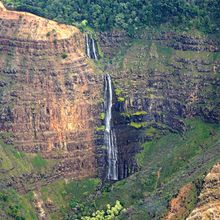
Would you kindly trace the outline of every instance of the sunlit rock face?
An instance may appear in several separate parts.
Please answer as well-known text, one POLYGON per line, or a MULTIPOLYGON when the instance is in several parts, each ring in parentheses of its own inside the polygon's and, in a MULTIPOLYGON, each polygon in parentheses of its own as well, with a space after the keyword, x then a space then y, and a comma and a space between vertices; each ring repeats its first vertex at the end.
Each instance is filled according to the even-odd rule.
POLYGON ((216 220, 220 219, 220 164, 216 164, 213 168, 210 173, 206 176, 205 181, 203 188, 199 197, 199 201, 196 208, 194 209, 187 219, 188 220, 198 220, 196 219, 203 220, 216 220))
POLYGON ((168 212, 163 219, 164 220, 170 220, 183 219, 186 218, 184 217, 189 215, 190 211, 189 211, 187 206, 190 202, 189 196, 190 198, 190 193, 192 193, 193 188, 193 184, 189 183, 189 184, 183 186, 179 191, 177 196, 171 200, 169 206, 169 210, 168 212), (187 214, 188 212, 188 215, 187 214))
POLYGON ((5 141, 12 141, 18 150, 27 152, 42 153, 45 158, 50 158, 59 159, 60 163, 56 165, 56 172, 66 176, 80 177, 96 175, 96 169, 94 139, 94 133, 99 115, 98 110, 102 92, 102 80, 96 75, 93 67, 89 64, 85 54, 85 37, 76 27, 64 25, 27 13, 11 11, 6 10, 0 3, 0 112, 0 132, 13 132, 13 138, 5 141))

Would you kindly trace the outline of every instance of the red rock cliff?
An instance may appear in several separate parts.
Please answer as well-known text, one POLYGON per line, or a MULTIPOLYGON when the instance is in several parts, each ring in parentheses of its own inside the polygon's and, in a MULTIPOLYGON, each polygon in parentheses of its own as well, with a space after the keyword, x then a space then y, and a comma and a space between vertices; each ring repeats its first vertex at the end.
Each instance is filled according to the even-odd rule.
POLYGON ((79 177, 80 176, 93 176, 96 172, 96 165, 94 153, 94 131, 101 91, 100 81, 93 68, 88 62, 85 56, 84 36, 77 28, 57 23, 28 13, 11 11, 6 10, 0 2, 0 116, 0 132, 13 132, 13 142, 17 149, 26 152, 39 152, 48 158, 59 158, 62 162, 58 166, 59 171, 67 175, 79 177))
POLYGON ((199 219, 204 220, 216 220, 220 219, 220 163, 216 165, 215 165, 209 174, 206 176, 205 181, 203 188, 199 197, 199 201, 196 208, 195 208, 187 219, 188 220, 195 220, 199 219))

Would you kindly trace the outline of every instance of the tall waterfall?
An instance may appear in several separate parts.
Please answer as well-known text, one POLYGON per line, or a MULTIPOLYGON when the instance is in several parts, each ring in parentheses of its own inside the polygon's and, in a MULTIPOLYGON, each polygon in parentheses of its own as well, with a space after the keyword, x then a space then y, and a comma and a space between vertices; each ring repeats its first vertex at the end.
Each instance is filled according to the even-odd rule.
POLYGON ((105 74, 105 91, 104 96, 105 102, 104 100, 105 114, 105 129, 104 138, 105 144, 107 147, 108 164, 107 177, 110 180, 118 180, 118 152, 115 133, 112 127, 112 102, 113 98, 112 83, 111 78, 109 74, 105 74))
POLYGON ((95 61, 96 60, 97 61, 98 60, 97 57, 96 51, 95 42, 93 38, 92 39, 92 49, 95 61))
POLYGON ((95 40, 87 34, 86 34, 85 38, 86 42, 86 53, 88 57, 97 61, 98 59, 97 53, 95 40))
POLYGON ((86 53, 89 58, 91 58, 90 47, 89 42, 89 38, 87 34, 86 36, 86 53))

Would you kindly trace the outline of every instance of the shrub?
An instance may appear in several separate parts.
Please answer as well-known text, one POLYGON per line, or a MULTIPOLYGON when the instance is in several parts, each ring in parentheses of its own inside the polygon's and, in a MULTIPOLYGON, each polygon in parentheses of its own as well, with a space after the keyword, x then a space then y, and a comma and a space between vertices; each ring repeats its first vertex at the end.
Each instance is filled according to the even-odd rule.
POLYGON ((65 53, 62 53, 61 57, 63 58, 61 59, 65 59, 69 56, 65 53))
POLYGON ((117 200, 115 206, 110 207, 112 206, 109 204, 107 204, 106 208, 108 208, 104 211, 105 210, 98 210, 95 212, 91 214, 93 215, 89 216, 84 216, 80 219, 83 220, 109 220, 113 219, 120 214, 120 213, 123 209, 123 207, 120 202, 120 201, 117 200))

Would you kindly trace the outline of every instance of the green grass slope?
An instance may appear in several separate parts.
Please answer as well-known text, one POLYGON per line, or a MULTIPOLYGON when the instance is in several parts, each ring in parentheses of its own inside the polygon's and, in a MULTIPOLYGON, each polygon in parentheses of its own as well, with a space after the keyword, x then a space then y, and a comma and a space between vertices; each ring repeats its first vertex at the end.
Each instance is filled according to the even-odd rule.
MULTIPOLYGON (((86 208, 92 211, 105 209, 107 204, 114 205, 116 200, 120 200, 125 210, 116 219, 129 219, 142 220, 159 219, 166 213, 169 202, 178 192, 181 187, 188 183, 193 183, 197 188, 205 174, 220 158, 220 125, 205 123, 198 119, 185 121, 188 128, 185 134, 169 133, 161 138, 145 144, 144 150, 136 157, 140 167, 140 171, 128 178, 111 185, 105 186, 105 188, 90 199, 84 200, 78 205, 86 208)), ((78 219, 85 214, 89 215, 81 209, 73 211, 72 209, 72 214, 66 219, 78 219)), ((192 209, 195 204, 196 194, 193 190, 190 195, 188 208, 192 209)))
MULTIPOLYGON (((128 178, 113 184, 107 185, 100 190, 100 180, 96 179, 87 179, 80 181, 76 181, 58 180, 40 188, 41 199, 47 206, 48 219, 81 219, 82 216, 88 216, 97 210, 105 210, 107 204, 114 206, 118 199, 125 209, 116 219, 135 219, 139 220, 160 219, 167 211, 169 201, 177 194, 179 189, 188 183, 193 183, 196 188, 206 173, 220 158, 220 125, 206 123, 198 119, 186 120, 187 130, 184 134, 170 133, 156 140, 154 140, 143 145, 143 151, 137 155, 136 159, 141 170, 128 178)), ((39 170, 43 171, 50 162, 44 160, 38 155, 32 155, 22 154, 18 152, 11 145, 6 145, 1 142, 0 149, 0 154, 1 162, 0 166, 1 178, 1 183, 9 177, 31 172, 39 170)), ((13 189, 0 189, 0 217, 3 219, 36 219, 36 212, 34 205, 33 193, 20 194, 13 189)), ((189 210, 194 207, 197 194, 193 191, 190 196, 189 210)))
MULTIPOLYGON (((50 172, 51 168, 55 161, 47 160, 42 158, 41 155, 33 154, 28 154, 20 152, 15 149, 13 145, 5 144, 3 140, 0 139, 0 219, 32 220, 37 219, 36 211, 31 200, 31 193, 24 194, 16 191, 14 187, 9 187, 10 183, 15 179, 19 177, 31 174, 38 174, 48 172, 50 172)), ((22 184, 18 186, 21 188, 20 191, 25 191, 28 187, 28 181, 27 181, 24 189, 22 188, 22 184)), ((10 134, 1 133, 1 137, 2 138, 10 134)))

